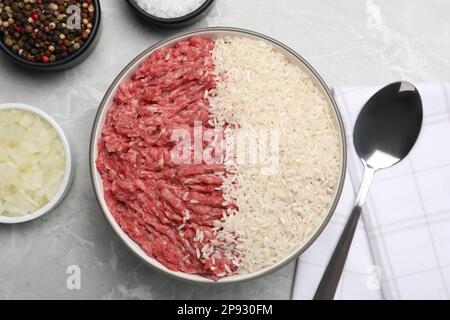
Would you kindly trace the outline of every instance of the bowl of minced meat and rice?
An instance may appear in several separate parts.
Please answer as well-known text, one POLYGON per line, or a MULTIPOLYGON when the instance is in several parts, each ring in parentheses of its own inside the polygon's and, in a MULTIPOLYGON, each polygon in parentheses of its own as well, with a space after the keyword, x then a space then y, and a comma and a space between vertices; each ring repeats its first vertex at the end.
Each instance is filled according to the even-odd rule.
POLYGON ((125 68, 108 90, 96 116, 91 139, 90 161, 91 175, 96 195, 105 217, 122 241, 139 257, 149 265, 171 276, 200 283, 231 283, 252 279, 269 273, 283 266, 304 252, 318 237, 332 216, 343 189, 346 164, 346 146, 344 128, 338 108, 323 80, 303 58, 279 42, 251 31, 229 28, 206 28, 182 34, 150 48, 140 55, 125 68))

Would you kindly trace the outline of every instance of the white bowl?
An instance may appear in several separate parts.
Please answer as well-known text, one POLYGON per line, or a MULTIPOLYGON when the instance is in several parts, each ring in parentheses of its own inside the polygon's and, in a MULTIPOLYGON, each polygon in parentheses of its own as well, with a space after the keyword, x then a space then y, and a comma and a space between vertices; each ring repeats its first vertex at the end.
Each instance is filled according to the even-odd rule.
POLYGON ((61 128, 54 119, 44 112, 37 108, 29 105, 17 103, 0 104, 0 110, 22 110, 30 112, 39 116, 45 120, 54 128, 63 144, 66 158, 66 165, 64 178, 57 193, 50 202, 36 212, 20 217, 12 217, 0 216, 0 224, 19 224, 37 219, 50 212, 58 206, 63 200, 69 191, 73 178, 74 164, 72 160, 72 154, 68 140, 66 136, 61 128))
POLYGON ((245 281, 266 275, 284 266, 299 256, 316 240, 330 220, 339 200, 344 185, 347 157, 345 130, 339 110, 327 86, 315 70, 299 55, 281 43, 266 36, 254 32, 241 29, 231 28, 216 27, 200 29, 181 34, 163 42, 157 44, 146 50, 136 58, 119 74, 106 93, 97 113, 91 137, 90 160, 91 177, 97 198, 103 213, 115 232, 133 253, 148 265, 171 277, 191 282, 207 284, 227 284, 245 281), (323 222, 304 244, 284 259, 274 265, 250 274, 231 276, 215 281, 203 277, 170 270, 153 258, 147 255, 120 227, 111 213, 105 200, 102 180, 96 168, 96 162, 98 151, 97 143, 100 137, 107 113, 119 86, 124 80, 129 78, 136 70, 155 50, 173 45, 177 42, 193 36, 200 36, 212 39, 220 37, 233 36, 247 37, 265 41, 278 48, 310 75, 315 83, 321 90, 328 103, 340 132, 342 166, 340 172, 340 179, 333 203, 327 216, 323 222))

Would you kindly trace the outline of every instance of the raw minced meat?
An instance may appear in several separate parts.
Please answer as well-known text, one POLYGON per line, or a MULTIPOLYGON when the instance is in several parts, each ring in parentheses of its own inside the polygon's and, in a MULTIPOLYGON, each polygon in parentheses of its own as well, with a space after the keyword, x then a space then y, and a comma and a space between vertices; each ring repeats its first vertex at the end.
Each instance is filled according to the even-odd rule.
POLYGON ((223 192, 220 188, 226 170, 222 164, 191 164, 176 165, 171 158, 171 151, 177 143, 171 138, 174 130, 185 129, 192 133, 196 122, 202 123, 204 131, 211 128, 208 122, 211 116, 207 95, 210 90, 216 88, 213 57, 214 42, 205 38, 194 37, 170 47, 158 50, 151 54, 130 79, 121 84, 107 115, 99 145, 97 168, 102 177, 106 201, 112 214, 125 233, 133 240, 150 256, 156 259, 171 270, 200 275, 214 279, 236 273, 238 253, 229 254, 229 244, 223 245, 224 240, 218 239, 216 222, 224 217, 230 204, 224 203, 223 192))

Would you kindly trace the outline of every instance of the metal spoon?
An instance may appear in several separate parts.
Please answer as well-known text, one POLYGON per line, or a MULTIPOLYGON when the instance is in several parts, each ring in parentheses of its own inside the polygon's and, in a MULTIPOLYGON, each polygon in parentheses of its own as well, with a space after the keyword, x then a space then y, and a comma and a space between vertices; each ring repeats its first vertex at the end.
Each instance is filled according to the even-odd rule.
POLYGON ((332 300, 335 295, 347 257, 366 198, 375 173, 379 170, 394 166, 408 155, 416 142, 421 129, 423 118, 422 100, 418 91, 412 84, 405 82, 399 82, 387 86, 374 95, 366 104, 362 110, 357 120, 354 132, 354 142, 355 148, 364 165, 364 174, 362 184, 357 198, 355 207, 343 232, 315 295, 314 300, 332 300))

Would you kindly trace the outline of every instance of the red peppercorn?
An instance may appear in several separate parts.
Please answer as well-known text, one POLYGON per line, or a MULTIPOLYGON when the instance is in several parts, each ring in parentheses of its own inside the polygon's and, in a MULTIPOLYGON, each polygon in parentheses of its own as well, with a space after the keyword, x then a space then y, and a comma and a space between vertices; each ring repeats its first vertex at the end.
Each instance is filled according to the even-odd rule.
POLYGON ((42 62, 46 63, 49 62, 49 57, 48 57, 44 55, 45 56, 42 56, 41 60, 42 58, 42 62))
POLYGON ((32 17, 33 21, 35 21, 35 22, 39 20, 40 19, 39 14, 35 13, 33 13, 31 17, 32 17))

